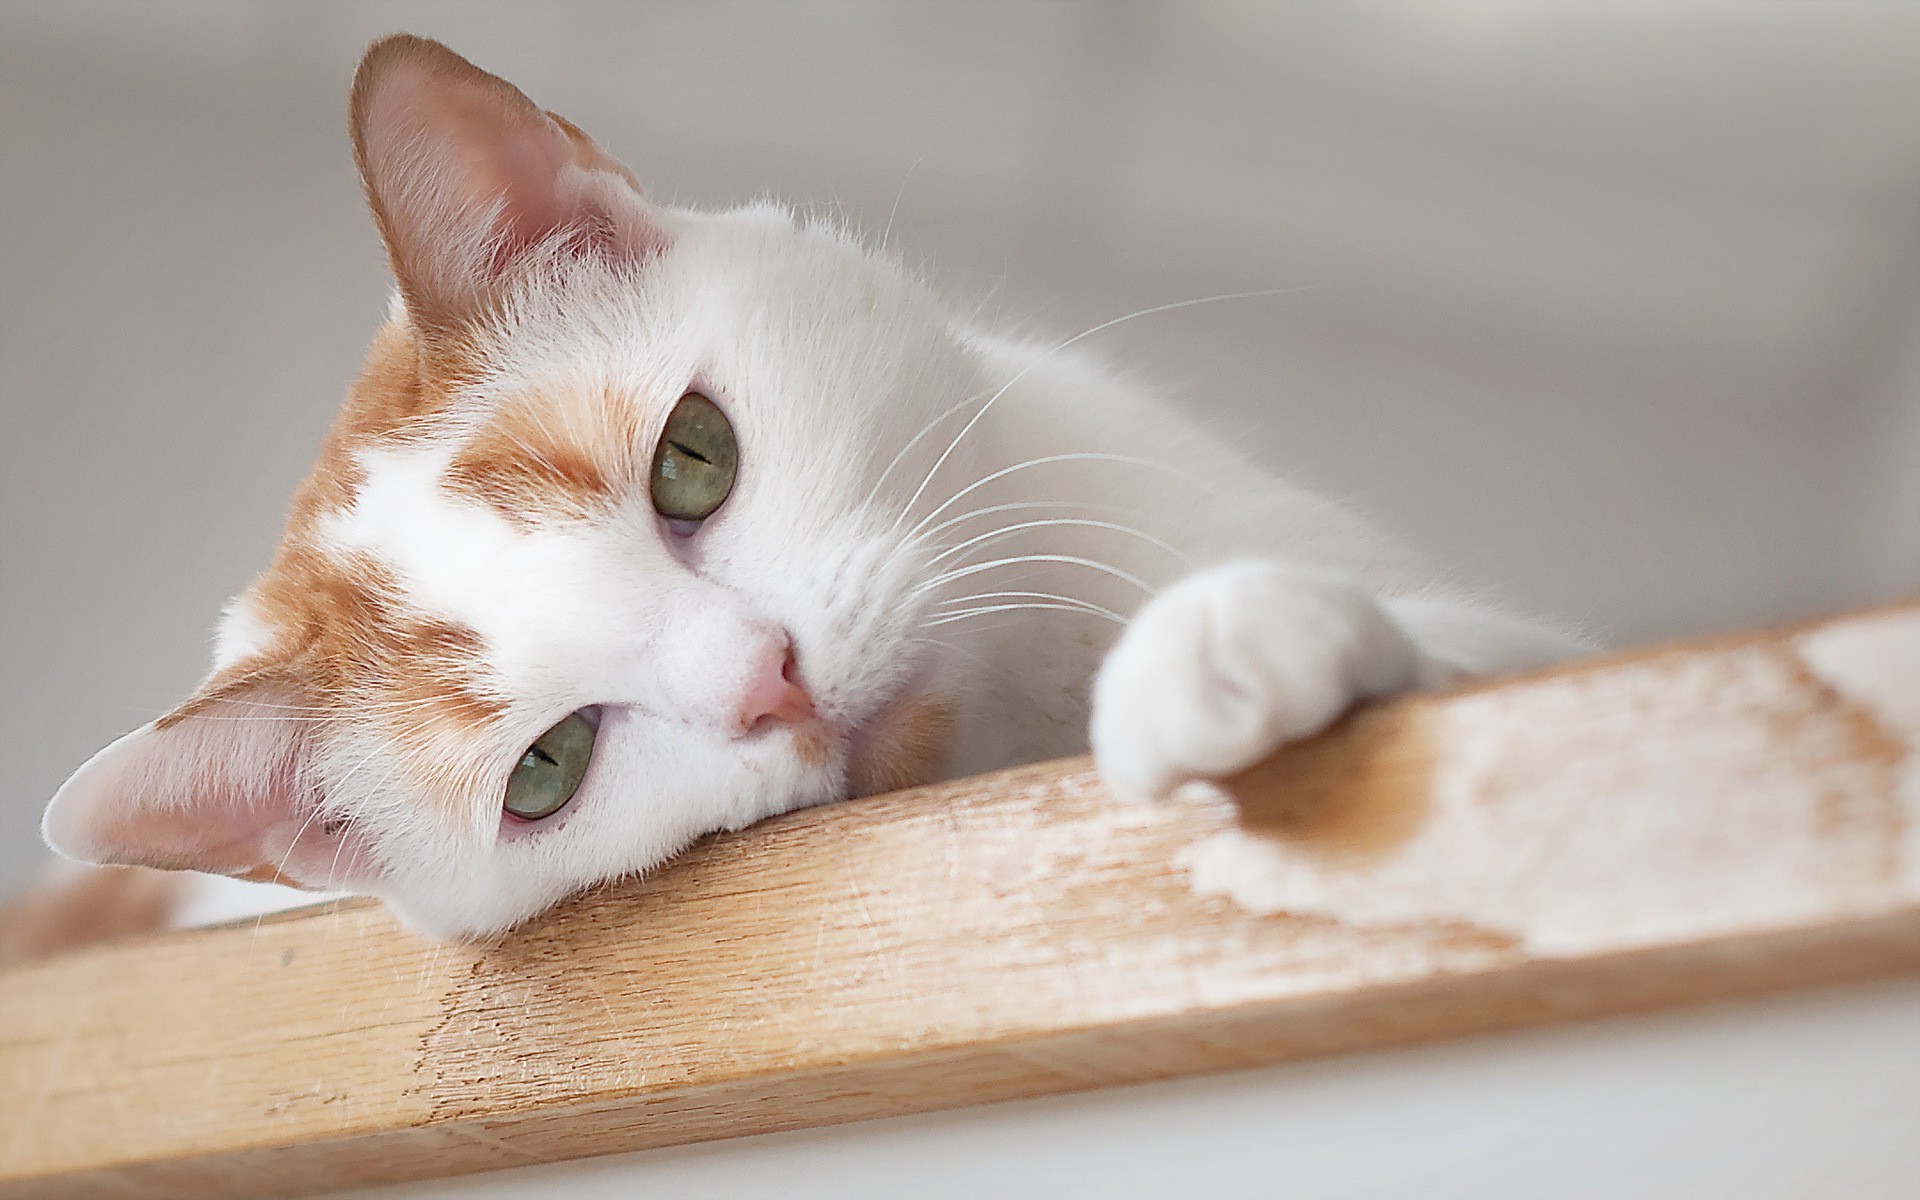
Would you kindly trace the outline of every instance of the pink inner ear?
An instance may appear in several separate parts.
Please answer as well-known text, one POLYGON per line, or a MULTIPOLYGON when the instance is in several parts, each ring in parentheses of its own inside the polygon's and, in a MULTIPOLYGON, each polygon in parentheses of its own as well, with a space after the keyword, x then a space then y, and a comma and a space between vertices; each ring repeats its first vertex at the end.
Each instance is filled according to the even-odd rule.
POLYGON ((370 861, 363 839, 351 826, 325 819, 310 771, 310 721, 283 690, 260 685, 239 696, 218 699, 171 723, 154 722, 120 739, 86 762, 57 793, 46 812, 42 830, 53 849, 82 861, 204 871, 323 888, 338 887, 366 874, 370 861))
POLYGON ((354 85, 352 121, 357 158, 401 285, 414 309, 457 318, 470 317, 485 304, 500 276, 532 249, 551 243, 571 252, 634 260, 659 248, 661 241, 629 172, 599 151, 576 127, 541 110, 510 84, 479 69, 437 43, 402 36, 381 42, 369 51, 354 85))
MULTIPOLYGON (((495 220, 495 264, 501 270, 512 257, 562 231, 574 219, 558 192, 558 178, 568 165, 563 146, 539 128, 503 130, 491 146, 497 160, 476 173, 476 179, 503 201, 495 220), (484 182, 490 173, 494 177, 490 185, 484 182)), ((483 129, 479 137, 489 136, 483 129)))

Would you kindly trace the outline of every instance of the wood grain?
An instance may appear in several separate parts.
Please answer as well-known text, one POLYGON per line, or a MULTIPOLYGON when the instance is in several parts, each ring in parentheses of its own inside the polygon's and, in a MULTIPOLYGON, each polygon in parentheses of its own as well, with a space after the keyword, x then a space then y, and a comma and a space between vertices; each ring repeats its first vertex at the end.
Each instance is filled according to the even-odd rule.
POLYGON ((1920 967, 1920 605, 1812 626, 1577 665, 1548 675, 1374 707, 1226 784, 1148 808, 1112 800, 1080 760, 1053 763, 786 816, 703 844, 647 879, 585 896, 494 945, 422 945, 364 901, 98 948, 0 973, 0 1196, 273 1196, 441 1175, 1197 1073, 1920 967))

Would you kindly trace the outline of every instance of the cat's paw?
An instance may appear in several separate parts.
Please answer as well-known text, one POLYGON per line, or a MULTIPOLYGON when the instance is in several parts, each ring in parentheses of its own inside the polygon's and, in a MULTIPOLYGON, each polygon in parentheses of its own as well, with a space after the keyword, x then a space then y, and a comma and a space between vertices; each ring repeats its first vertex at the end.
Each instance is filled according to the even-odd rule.
POLYGON ((1091 743, 1098 768, 1108 785, 1124 795, 1159 797, 1187 780, 1223 777, 1257 762, 1284 744, 1321 732, 1360 698, 1399 691, 1424 683, 1422 654, 1374 598, 1342 575, 1248 561, 1197 572, 1151 600, 1135 617, 1103 664, 1094 686, 1091 743))

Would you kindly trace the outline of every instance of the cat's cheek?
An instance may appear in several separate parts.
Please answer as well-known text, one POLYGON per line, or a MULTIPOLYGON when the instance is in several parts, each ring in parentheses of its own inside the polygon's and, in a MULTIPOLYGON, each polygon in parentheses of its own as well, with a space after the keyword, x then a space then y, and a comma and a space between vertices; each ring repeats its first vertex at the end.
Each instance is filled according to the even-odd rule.
POLYGON ((851 739, 847 785, 850 797, 859 797, 923 785, 943 778, 954 748, 957 726, 957 708, 952 702, 935 694, 918 694, 890 706, 851 739))

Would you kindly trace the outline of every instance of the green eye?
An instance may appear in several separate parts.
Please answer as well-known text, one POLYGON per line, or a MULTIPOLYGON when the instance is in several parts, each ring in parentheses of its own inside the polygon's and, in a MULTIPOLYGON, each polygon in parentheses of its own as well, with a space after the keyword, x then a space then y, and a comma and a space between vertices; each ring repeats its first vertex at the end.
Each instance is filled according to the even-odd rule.
POLYGON ((503 804, 508 813, 527 820, 536 820, 552 815, 570 800, 582 781, 591 758, 597 730, 579 711, 569 715, 540 736, 525 752, 509 778, 503 804))
POLYGON ((652 464, 650 485, 654 506, 662 516, 675 520, 698 521, 706 519, 724 503, 734 484, 737 465, 737 445, 729 420, 709 398, 691 391, 683 396, 669 415, 652 464))

